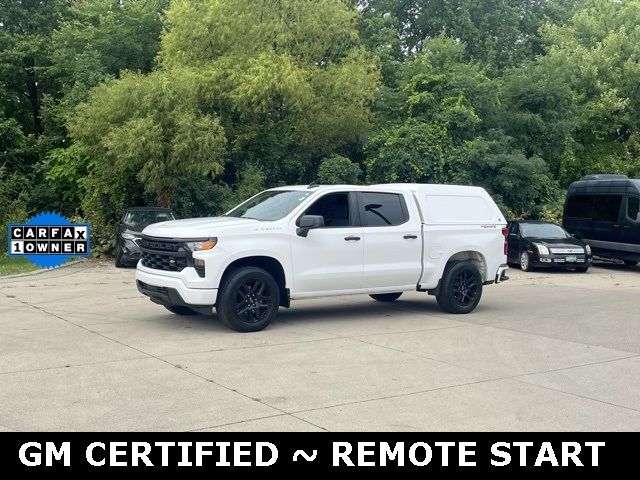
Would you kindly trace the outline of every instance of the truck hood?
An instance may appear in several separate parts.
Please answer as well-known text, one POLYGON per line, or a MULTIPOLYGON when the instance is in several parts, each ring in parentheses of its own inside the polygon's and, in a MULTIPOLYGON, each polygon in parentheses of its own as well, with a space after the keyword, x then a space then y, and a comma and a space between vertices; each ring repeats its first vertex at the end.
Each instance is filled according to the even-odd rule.
POLYGON ((257 222, 257 220, 244 218, 228 217, 207 217, 203 218, 197 218, 176 220, 157 223, 147 226, 142 233, 149 236, 167 238, 207 238, 214 235, 221 228, 237 226, 257 222))

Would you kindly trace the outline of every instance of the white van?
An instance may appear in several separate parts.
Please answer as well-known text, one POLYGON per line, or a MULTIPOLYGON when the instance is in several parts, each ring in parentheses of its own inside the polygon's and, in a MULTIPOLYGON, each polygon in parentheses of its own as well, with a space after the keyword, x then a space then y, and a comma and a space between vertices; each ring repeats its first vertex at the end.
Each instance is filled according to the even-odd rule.
POLYGON ((286 186, 263 191, 222 216, 171 221, 151 225, 144 229, 141 245, 142 255, 136 274, 138 290, 176 314, 211 313, 214 306, 219 317, 233 329, 244 332, 262 330, 273 320, 280 306, 288 307, 291 300, 342 295, 367 294, 377 301, 393 302, 405 291, 421 291, 434 295, 444 311, 458 314, 472 312, 480 300, 483 286, 506 280, 506 220, 485 189, 479 187, 418 184, 388 184, 368 186, 286 186))

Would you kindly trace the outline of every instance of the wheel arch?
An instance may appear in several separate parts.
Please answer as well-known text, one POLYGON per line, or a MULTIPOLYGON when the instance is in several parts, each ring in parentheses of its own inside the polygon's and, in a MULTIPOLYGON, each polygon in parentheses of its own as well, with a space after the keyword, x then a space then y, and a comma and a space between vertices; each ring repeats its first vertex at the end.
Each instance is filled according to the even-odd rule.
POLYGON ((242 267, 257 267, 266 271, 272 275, 276 281, 280 290, 280 306, 289 308, 290 304, 289 292, 287 288, 287 281, 285 271, 281 262, 275 258, 265 255, 253 255, 236 259, 227 265, 222 274, 221 279, 230 273, 242 267))

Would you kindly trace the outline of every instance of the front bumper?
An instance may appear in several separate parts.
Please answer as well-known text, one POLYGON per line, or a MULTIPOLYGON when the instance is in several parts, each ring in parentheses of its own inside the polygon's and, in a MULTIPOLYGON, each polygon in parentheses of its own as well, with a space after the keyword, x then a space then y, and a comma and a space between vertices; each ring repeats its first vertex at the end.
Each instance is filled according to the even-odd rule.
POLYGON ((540 255, 538 253, 530 254, 530 262, 534 267, 551 268, 563 268, 582 267, 591 265, 592 261, 592 255, 581 254, 575 255, 560 254, 540 255), (567 260, 567 257, 575 257, 575 261, 567 260))
MULTIPOLYGON (((199 288, 187 287, 180 276, 170 276, 153 273, 153 270, 144 267, 139 264, 136 270, 136 281, 139 291, 150 298, 157 303, 172 305, 182 305, 200 307, 212 307, 216 302, 218 289, 206 288, 199 288), (181 299, 183 303, 169 303, 181 299), (174 291, 169 294, 168 291, 174 291)), ((194 270, 193 275, 198 278, 194 270)))

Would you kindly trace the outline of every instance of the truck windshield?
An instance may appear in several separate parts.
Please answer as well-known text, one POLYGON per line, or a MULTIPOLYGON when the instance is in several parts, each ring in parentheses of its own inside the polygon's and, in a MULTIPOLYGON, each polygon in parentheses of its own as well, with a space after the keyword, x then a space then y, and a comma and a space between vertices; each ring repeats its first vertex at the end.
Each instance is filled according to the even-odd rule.
POLYGON ((532 223, 520 223, 521 231, 523 237, 545 238, 552 239, 560 239, 569 238, 570 236, 564 229, 557 225, 541 223, 540 224, 532 223))
POLYGON ((225 216, 247 218, 263 221, 272 221, 281 219, 287 215, 304 200, 309 196, 311 192, 299 191, 277 190, 265 191, 246 201, 228 212, 225 216))

